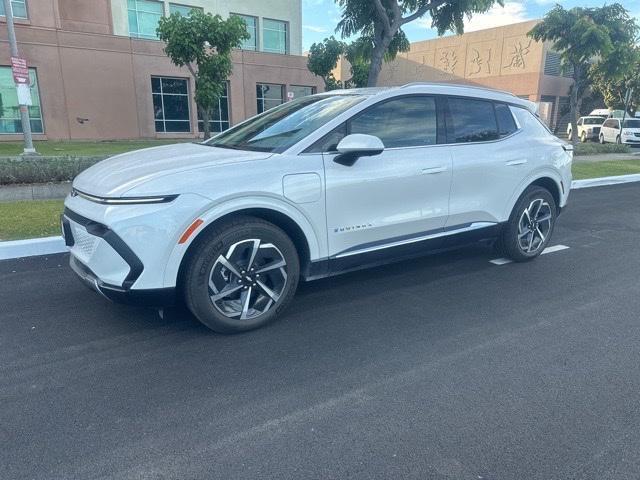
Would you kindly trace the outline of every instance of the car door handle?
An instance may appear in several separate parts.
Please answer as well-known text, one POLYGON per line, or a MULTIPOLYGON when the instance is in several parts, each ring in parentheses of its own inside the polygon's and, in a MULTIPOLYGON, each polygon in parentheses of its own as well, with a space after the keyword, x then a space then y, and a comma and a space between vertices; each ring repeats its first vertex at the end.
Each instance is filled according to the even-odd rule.
POLYGON ((423 174, 436 174, 444 172, 447 170, 447 166, 439 166, 435 167, 425 168, 421 170, 422 175, 423 174))
POLYGON ((522 165, 527 163, 527 160, 525 159, 517 159, 519 160, 514 160, 506 162, 507 167, 508 166, 511 166, 522 165))

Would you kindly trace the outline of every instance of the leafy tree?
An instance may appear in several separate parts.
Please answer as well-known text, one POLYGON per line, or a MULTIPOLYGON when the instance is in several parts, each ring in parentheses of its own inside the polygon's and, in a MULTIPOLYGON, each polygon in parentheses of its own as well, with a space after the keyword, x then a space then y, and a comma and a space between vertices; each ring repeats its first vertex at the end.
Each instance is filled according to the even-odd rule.
POLYGON ((249 38, 245 22, 235 15, 224 21, 220 15, 214 15, 194 9, 187 17, 175 12, 168 17, 161 18, 157 30, 159 38, 166 43, 164 50, 174 64, 180 67, 186 66, 195 81, 195 100, 204 124, 204 139, 210 138, 210 113, 223 93, 228 78, 232 70, 231 49, 240 47, 242 40, 249 38))
MULTIPOLYGON (((630 88, 634 91, 627 109, 633 112, 640 110, 640 47, 624 46, 624 53, 610 55, 610 61, 613 61, 615 57, 620 58, 626 68, 626 72, 621 72, 617 75, 611 75, 607 65, 598 65, 593 68, 591 73, 594 89, 601 94, 607 107, 613 109, 623 109, 627 90, 630 88)), ((616 50, 620 50, 619 46, 616 50)))
MULTIPOLYGON (((345 58, 351 63, 351 72, 352 76, 349 82, 351 86, 358 87, 364 87, 368 85, 369 72, 371 67, 371 60, 373 55, 374 45, 373 39, 368 36, 362 36, 345 47, 345 58)), ((399 30, 390 44, 383 58, 384 61, 393 61, 399 52, 405 52, 410 50, 410 43, 402 30, 399 30)))
POLYGON ((341 83, 334 78, 333 71, 337 66, 340 56, 344 53, 345 47, 344 43, 332 37, 324 39, 321 43, 314 43, 310 48, 308 58, 307 66, 310 72, 322 78, 324 82, 326 91, 337 89, 342 87, 341 83))
MULTIPOLYGON (((571 71, 574 85, 570 92, 570 119, 573 132, 577 132, 577 118, 583 94, 578 92, 587 92, 590 79, 590 73, 596 69, 602 69, 607 72, 608 77, 613 78, 624 74, 623 62, 615 58, 617 44, 631 45, 634 40, 637 27, 624 8, 618 3, 597 8, 589 8, 577 7, 567 10, 558 4, 544 16, 543 20, 530 31, 529 35, 537 41, 553 41, 553 48, 560 53, 563 69, 571 71)), ((576 134, 573 138, 574 143, 578 141, 576 134)))
POLYGON ((399 45, 403 43, 403 34, 401 28, 405 25, 424 16, 428 13, 431 17, 433 27, 437 28, 440 35, 449 30, 453 30, 457 33, 463 33, 465 16, 469 17, 473 14, 486 12, 496 3, 503 5, 503 0, 337 0, 342 9, 342 17, 336 29, 341 32, 343 37, 349 37, 358 34, 362 37, 371 39, 372 45, 367 83, 368 86, 375 86, 380 72, 385 55, 393 51, 394 42, 399 45))

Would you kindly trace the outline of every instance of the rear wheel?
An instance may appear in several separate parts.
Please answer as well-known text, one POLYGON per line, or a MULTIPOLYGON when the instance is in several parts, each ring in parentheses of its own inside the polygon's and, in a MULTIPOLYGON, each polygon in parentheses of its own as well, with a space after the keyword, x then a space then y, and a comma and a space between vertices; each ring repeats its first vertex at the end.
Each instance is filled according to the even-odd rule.
POLYGON ((600 144, 604 144, 605 143, 604 136, 603 134, 600 134, 599 138, 599 142, 600 144))
POLYGON ((501 232, 500 245, 505 255, 515 261, 520 262, 527 261, 539 256, 549 243, 554 227, 557 214, 556 203, 551 193, 543 187, 531 186, 525 191, 516 204, 507 223, 501 232))
POLYGON ((284 231, 272 224, 257 218, 243 216, 224 223, 209 232, 198 244, 189 261, 183 283, 186 303, 194 315, 204 324, 213 330, 222 333, 230 333, 250 330, 263 326, 277 318, 291 301, 297 288, 299 273, 299 261, 295 247, 284 231))

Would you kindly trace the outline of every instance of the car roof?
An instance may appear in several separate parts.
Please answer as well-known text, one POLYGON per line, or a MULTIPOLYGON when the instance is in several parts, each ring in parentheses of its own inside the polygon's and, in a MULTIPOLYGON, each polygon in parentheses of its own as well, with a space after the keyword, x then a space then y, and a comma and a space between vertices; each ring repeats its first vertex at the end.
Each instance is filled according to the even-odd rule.
POLYGON ((405 94, 415 93, 438 94, 481 98, 519 105, 535 113, 536 109, 536 104, 528 100, 522 99, 509 92, 479 86, 449 83, 423 82, 413 82, 402 86, 390 87, 374 87, 334 90, 318 94, 319 95, 364 95, 364 96, 385 98, 405 94))
POLYGON ((587 115, 585 116, 579 117, 584 119, 589 118, 604 119, 606 119, 601 116, 597 115, 587 115))

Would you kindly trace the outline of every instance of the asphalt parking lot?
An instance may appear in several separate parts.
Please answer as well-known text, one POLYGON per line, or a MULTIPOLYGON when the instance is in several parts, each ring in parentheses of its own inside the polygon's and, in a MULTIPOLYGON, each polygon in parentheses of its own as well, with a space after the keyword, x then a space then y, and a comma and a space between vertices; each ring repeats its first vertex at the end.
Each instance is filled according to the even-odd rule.
POLYGON ((239 336, 215 336, 186 315, 161 319, 151 310, 111 304, 84 288, 68 268, 66 255, 0 262, 0 479, 200 479, 261 478, 296 479, 397 478, 474 480, 557 479, 640 479, 640 183, 576 190, 559 221, 552 244, 571 247, 526 264, 492 265, 492 250, 479 246, 303 285, 286 317, 267 328, 239 336))

